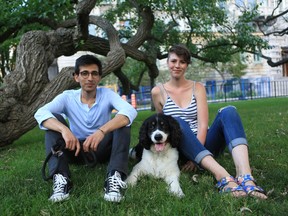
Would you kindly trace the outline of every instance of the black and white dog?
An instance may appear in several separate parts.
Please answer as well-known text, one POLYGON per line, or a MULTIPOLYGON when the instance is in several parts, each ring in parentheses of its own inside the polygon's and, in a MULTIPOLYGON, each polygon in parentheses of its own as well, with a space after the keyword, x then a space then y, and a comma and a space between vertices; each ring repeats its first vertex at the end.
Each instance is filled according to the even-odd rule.
POLYGON ((184 195, 179 182, 180 170, 178 165, 178 161, 179 155, 177 148, 179 146, 181 139, 181 132, 180 127, 178 123, 173 117, 162 114, 154 114, 145 120, 142 125, 139 132, 139 143, 136 148, 139 148, 141 144, 143 151, 142 158, 139 163, 134 166, 132 171, 128 177, 126 181, 129 185, 134 186, 141 175, 150 175, 157 178, 161 178, 165 180, 169 187, 169 192, 170 192, 179 197, 183 197, 184 195))

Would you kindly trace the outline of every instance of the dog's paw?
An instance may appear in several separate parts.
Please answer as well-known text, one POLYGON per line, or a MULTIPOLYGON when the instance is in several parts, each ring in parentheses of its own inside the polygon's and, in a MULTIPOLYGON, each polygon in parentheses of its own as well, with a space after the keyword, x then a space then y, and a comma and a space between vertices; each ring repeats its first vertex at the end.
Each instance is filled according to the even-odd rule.
POLYGON ((137 181, 137 177, 136 179, 135 177, 130 175, 130 177, 129 175, 125 182, 130 186, 132 186, 132 187, 136 185, 137 181))
POLYGON ((185 195, 182 190, 181 188, 178 189, 170 190, 171 193, 179 198, 183 198, 185 195))
POLYGON ((179 193, 175 194, 175 195, 180 198, 184 198, 185 196, 185 194, 181 191, 183 190, 179 191, 177 192, 179 193))

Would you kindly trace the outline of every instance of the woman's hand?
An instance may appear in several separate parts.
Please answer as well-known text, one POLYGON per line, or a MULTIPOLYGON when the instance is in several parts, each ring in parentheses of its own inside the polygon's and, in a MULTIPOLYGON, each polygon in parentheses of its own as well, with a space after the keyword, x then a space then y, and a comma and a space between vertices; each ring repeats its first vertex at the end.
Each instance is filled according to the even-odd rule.
POLYGON ((191 171, 192 172, 197 170, 197 166, 191 161, 187 161, 186 164, 183 165, 181 169, 181 171, 187 171, 187 172, 191 171))

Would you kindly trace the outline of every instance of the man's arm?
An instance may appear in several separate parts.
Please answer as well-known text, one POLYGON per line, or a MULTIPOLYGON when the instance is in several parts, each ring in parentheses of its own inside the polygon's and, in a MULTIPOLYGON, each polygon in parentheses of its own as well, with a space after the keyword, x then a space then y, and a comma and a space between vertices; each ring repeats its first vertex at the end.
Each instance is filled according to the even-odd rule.
POLYGON ((106 134, 117 129, 125 126, 129 124, 130 122, 128 117, 124 115, 120 114, 117 114, 117 115, 105 124, 100 127, 101 131, 103 131, 105 135, 106 134))
POLYGON ((70 150, 76 150, 75 154, 76 156, 79 154, 80 150, 80 144, 78 140, 66 125, 62 124, 61 122, 57 120, 53 114, 54 113, 63 113, 64 107, 66 103, 67 97, 67 93, 62 93, 54 98, 51 102, 38 109, 34 115, 35 118, 38 123, 40 128, 45 130, 49 129, 50 130, 56 131, 62 134, 62 136, 66 144, 66 148, 70 150))
POLYGON ((78 140, 66 125, 63 124, 55 118, 50 118, 42 122, 42 125, 46 128, 51 130, 56 131, 62 134, 62 136, 65 141, 66 145, 66 149, 68 149, 72 151, 76 150, 75 155, 76 156, 79 154, 80 150, 80 144, 78 140))
POLYGON ((109 121, 103 125, 94 133, 88 137, 86 139, 84 143, 83 144, 83 150, 87 152, 91 150, 96 151, 99 143, 100 143, 106 134, 113 131, 117 129, 128 125, 129 124, 130 124, 129 118, 126 116, 121 114, 117 114, 116 116, 109 121))
POLYGON ((91 150, 96 151, 99 144, 103 139, 106 134, 122 127, 126 126, 130 126, 137 115, 137 111, 127 102, 122 99, 119 95, 109 89, 101 89, 101 93, 103 93, 102 97, 109 98, 109 100, 105 100, 107 103, 100 108, 105 109, 107 109, 106 105, 107 106, 111 108, 111 107, 118 111, 114 118, 113 118, 99 127, 94 133, 87 137, 84 143, 83 142, 83 147, 84 151, 89 151, 91 150))

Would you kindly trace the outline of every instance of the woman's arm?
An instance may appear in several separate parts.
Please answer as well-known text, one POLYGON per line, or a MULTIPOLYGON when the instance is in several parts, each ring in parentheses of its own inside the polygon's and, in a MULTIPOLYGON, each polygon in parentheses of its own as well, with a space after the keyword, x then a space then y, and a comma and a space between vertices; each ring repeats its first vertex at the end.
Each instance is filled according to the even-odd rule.
POLYGON ((200 142, 204 145, 205 144, 208 126, 208 107, 206 94, 206 90, 204 86, 200 83, 196 83, 195 89, 195 93, 194 94, 196 98, 197 103, 197 107, 198 113, 197 112, 198 124, 198 128, 197 137, 200 142))
POLYGON ((165 102, 163 97, 162 94, 161 90, 159 86, 155 86, 151 91, 152 100, 155 107, 157 113, 162 113, 163 105, 165 102))

